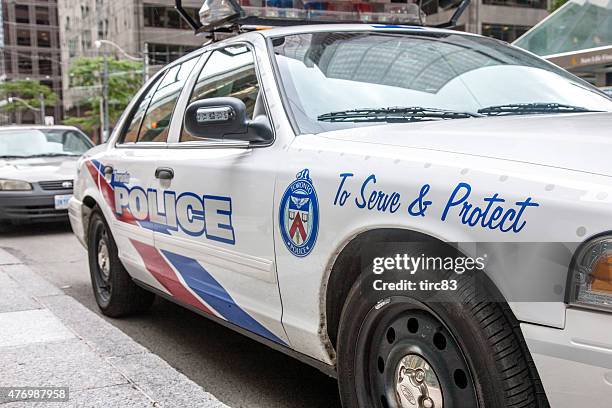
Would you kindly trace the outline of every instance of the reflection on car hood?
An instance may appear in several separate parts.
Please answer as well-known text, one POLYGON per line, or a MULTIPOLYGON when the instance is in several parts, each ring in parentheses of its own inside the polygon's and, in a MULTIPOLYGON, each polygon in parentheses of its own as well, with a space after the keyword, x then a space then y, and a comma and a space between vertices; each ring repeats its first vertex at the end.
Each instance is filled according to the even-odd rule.
POLYGON ((583 114, 560 114, 499 117, 451 120, 363 127, 330 132, 320 135, 328 138, 440 151, 530 163, 604 175, 612 175, 612 113, 585 113, 583 114))
POLYGON ((30 182, 48 181, 57 180, 71 180, 75 178, 76 172, 76 164, 79 157, 52 157, 46 158, 5 159, 0 159, 0 178, 23 180, 30 182))

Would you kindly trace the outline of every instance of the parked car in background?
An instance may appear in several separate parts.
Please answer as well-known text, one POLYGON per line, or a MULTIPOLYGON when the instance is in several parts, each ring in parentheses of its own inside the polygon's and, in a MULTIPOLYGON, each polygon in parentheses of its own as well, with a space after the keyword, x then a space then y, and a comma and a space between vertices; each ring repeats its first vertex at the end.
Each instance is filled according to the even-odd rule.
POLYGON ((82 154, 94 146, 91 140, 77 128, 69 126, 11 126, 9 127, 0 127, 0 223, 12 223, 37 221, 53 221, 67 219, 68 202, 72 194, 77 160, 82 154))

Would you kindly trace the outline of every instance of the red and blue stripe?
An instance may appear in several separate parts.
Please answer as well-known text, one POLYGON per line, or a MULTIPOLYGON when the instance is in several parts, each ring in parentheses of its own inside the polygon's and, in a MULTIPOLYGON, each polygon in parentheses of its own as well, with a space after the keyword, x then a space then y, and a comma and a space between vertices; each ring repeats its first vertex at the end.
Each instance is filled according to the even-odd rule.
MULTIPOLYGON (((288 345, 284 340, 277 336, 251 316, 239 306, 225 288, 196 259, 158 248, 131 238, 130 241, 142 259, 147 270, 174 298, 205 313, 213 315, 267 339, 282 345, 288 345)), ((113 185, 104 178, 103 171, 103 166, 98 160, 86 161, 86 166, 98 188, 117 219, 132 224, 144 226, 133 217, 129 210, 125 209, 122 215, 117 215, 114 210, 115 206, 113 185)))

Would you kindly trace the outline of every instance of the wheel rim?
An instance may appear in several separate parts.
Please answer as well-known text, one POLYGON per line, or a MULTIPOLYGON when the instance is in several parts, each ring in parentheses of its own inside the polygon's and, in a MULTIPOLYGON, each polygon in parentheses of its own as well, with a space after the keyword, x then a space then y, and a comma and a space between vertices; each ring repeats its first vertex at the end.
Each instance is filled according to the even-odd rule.
POLYGON ((95 283, 95 289, 101 301, 107 303, 110 299, 112 289, 111 282, 111 263, 109 245, 108 236, 104 227, 102 226, 97 230, 96 261, 96 267, 94 271, 95 283))
POLYGON ((410 299, 400 297, 384 300, 389 303, 382 307, 372 309, 365 318, 357 341, 356 356, 365 356, 356 360, 356 386, 365 392, 357 392, 360 406, 387 408, 431 408, 478 407, 478 401, 470 370, 460 346, 443 321, 432 312, 428 307, 410 299))

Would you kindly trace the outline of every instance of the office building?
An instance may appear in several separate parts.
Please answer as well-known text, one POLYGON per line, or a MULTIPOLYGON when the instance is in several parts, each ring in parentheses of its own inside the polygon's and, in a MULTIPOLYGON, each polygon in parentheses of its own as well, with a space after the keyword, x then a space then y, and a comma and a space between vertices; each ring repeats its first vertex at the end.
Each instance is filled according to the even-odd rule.
MULTIPOLYGON (((97 40, 110 40, 132 57, 143 58, 146 44, 148 50, 149 74, 171 61, 200 46, 204 40, 200 37, 196 37, 174 8, 174 0, 157 0, 153 1, 133 0, 118 1, 106 0, 57 0, 60 19, 60 35, 62 51, 61 59, 64 76, 64 105, 65 109, 78 116, 79 104, 88 94, 101 91, 95 87, 85 88, 75 88, 70 85, 70 66, 75 59, 84 56, 88 57, 99 56, 104 53, 121 58, 126 58, 119 49, 111 45, 105 44, 99 49, 94 46, 97 40)), ((202 0, 187 0, 182 3, 195 17, 202 0)))
MULTIPOLYGON (((37 80, 53 89, 60 98, 62 97, 60 49, 57 4, 55 0, 2 0, 2 22, 4 47, 2 47, 2 79, 8 81, 23 79, 37 80)), ((3 123, 24 123, 28 124, 40 122, 40 112, 29 109, 4 115, 1 119, 3 123)), ((46 106, 45 116, 54 116, 55 122, 61 121, 62 113, 61 103, 54 106, 46 106)))

